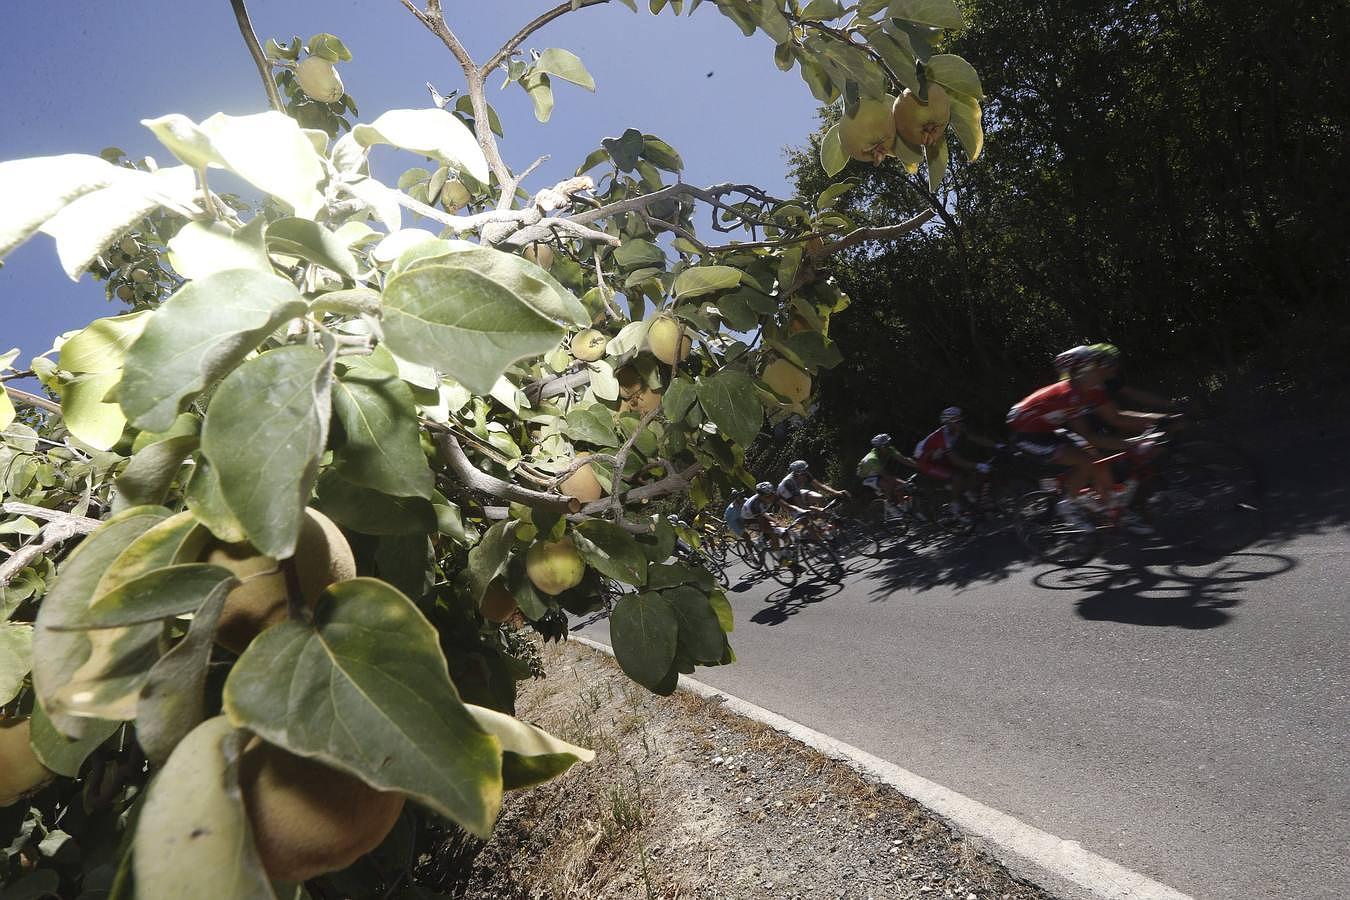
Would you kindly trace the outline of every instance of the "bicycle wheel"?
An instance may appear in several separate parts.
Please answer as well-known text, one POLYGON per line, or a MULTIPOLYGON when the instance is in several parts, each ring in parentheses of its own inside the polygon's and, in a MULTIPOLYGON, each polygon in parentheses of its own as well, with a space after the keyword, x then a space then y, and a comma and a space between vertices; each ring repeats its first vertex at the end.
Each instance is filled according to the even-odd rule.
POLYGON ((765 548, 763 556, 763 563, 771 578, 785 587, 791 587, 795 585, 800 577, 802 566, 798 559, 798 555, 796 547, 790 545, 782 548, 765 548))
POLYGON ((727 562, 728 554, 727 542, 721 534, 704 534, 699 547, 706 555, 720 566, 724 566, 727 562))
POLYGON ((811 572, 819 578, 830 583, 837 583, 843 580, 845 569, 839 554, 828 544, 814 541, 800 543, 798 547, 802 564, 811 572))
POLYGON ((1076 567, 1086 563, 1096 556, 1100 545, 1100 536, 1095 528, 1082 528, 1063 521, 1056 510, 1059 493, 1047 491, 1031 491, 1018 500, 1015 530, 1022 543, 1040 560, 1067 567, 1076 567))
POLYGON ((841 517, 832 522, 833 533, 829 543, 840 558, 846 559, 853 556, 861 556, 872 558, 880 556, 882 552, 881 544, 876 532, 866 524, 856 519, 841 517))
POLYGON ((738 539, 730 544, 730 554, 754 571, 760 571, 764 568, 763 555, 759 547, 738 539))

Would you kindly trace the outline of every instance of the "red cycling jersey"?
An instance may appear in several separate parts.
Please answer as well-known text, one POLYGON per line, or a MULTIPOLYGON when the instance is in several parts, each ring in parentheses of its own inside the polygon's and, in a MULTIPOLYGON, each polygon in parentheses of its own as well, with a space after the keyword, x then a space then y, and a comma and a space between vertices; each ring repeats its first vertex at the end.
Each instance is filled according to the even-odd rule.
POLYGON ((1051 433, 1064 426, 1073 419, 1086 414, 1110 398, 1101 387, 1085 391, 1075 388, 1070 380, 1063 380, 1042 388, 1015 404, 1008 413, 1007 420, 1010 431, 1028 433, 1051 433))
POLYGON ((945 426, 931 433, 915 446, 914 457, 920 471, 930 476, 944 479, 952 477, 952 471, 945 461, 956 441, 945 426))

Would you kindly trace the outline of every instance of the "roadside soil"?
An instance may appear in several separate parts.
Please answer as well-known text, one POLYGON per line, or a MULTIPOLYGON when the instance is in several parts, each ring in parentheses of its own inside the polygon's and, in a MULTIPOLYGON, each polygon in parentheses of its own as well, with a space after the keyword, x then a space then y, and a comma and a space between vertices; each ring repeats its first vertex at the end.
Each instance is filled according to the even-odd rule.
POLYGON ((598 753, 594 763, 576 766, 558 780, 508 797, 493 837, 476 858, 464 897, 533 900, 560 898, 736 898, 859 898, 955 898, 959 900, 1028 900, 1052 896, 1018 878, 928 810, 885 785, 874 784, 849 767, 760 724, 728 712, 719 703, 682 691, 668 698, 654 696, 626 678, 610 657, 572 641, 543 649, 547 678, 522 685, 518 716, 598 753))

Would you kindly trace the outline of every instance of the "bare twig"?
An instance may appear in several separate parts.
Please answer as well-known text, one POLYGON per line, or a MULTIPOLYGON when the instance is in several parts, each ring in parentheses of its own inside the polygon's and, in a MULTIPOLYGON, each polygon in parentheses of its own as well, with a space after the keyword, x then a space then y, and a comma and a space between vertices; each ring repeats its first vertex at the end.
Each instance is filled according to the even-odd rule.
POLYGON ((284 112, 284 105, 271 74, 271 67, 259 43, 251 22, 244 0, 230 0, 240 32, 257 68, 272 108, 277 111, 284 112))
POLYGON ((60 405, 46 398, 41 397, 20 389, 5 385, 3 390, 14 400, 27 405, 45 410, 59 416, 62 412, 60 405))
POLYGON ((35 372, 32 370, 26 370, 24 371, 18 371, 5 375, 0 375, 0 382, 21 379, 35 376, 35 372))
POLYGON ((530 35, 552 21, 572 11, 609 2, 609 0, 583 0, 575 4, 569 0, 540 15, 526 25, 503 45, 483 66, 481 70, 484 77, 491 73, 494 69, 509 58, 530 35))
POLYGON ((41 540, 21 547, 0 566, 0 588, 7 587, 21 571, 61 543, 83 533, 77 523, 67 520, 51 522, 38 531, 41 540))
MULTIPOLYGON (((705 470, 704 464, 698 463, 658 481, 627 490, 622 497, 622 502, 629 503, 653 499, 687 490, 694 478, 705 470)), ((581 510, 582 515, 595 515, 603 513, 611 501, 607 498, 587 503, 581 510)))
POLYGON ((53 509, 16 502, 6 502, 0 505, 0 512, 13 515, 24 516, 42 521, 55 522, 65 522, 71 524, 81 534, 89 534, 102 524, 100 520, 77 515, 60 510, 53 509))
POLYGON ((468 488, 513 502, 532 507, 542 508, 565 513, 577 513, 581 507, 580 501, 570 497, 527 489, 490 475, 475 467, 464 452, 455 435, 448 431, 441 431, 437 437, 437 445, 442 457, 456 477, 468 488))
POLYGON ((901 223, 885 226, 858 228, 826 246, 812 256, 821 257, 827 256, 862 242, 872 240, 893 240, 916 230, 931 219, 937 212, 930 208, 901 223))

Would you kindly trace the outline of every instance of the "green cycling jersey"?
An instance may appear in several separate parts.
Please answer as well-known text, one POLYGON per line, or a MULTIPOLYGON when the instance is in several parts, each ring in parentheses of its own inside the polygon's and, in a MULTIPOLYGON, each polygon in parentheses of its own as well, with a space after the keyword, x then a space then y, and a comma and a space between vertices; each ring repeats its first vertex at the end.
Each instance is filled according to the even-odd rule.
POLYGON ((874 448, 862 458, 857 467, 857 473, 860 478, 866 478, 883 475, 891 464, 904 465, 908 460, 893 447, 887 446, 880 448, 874 448))

